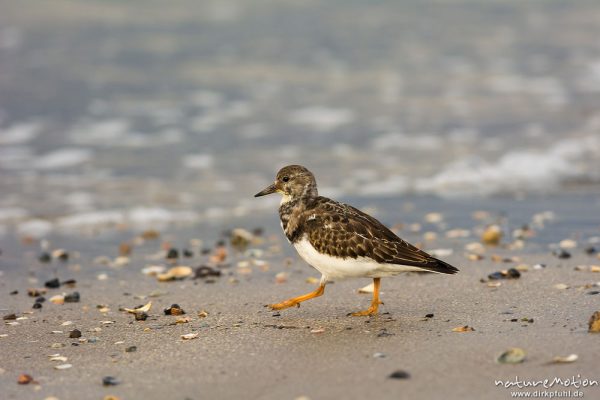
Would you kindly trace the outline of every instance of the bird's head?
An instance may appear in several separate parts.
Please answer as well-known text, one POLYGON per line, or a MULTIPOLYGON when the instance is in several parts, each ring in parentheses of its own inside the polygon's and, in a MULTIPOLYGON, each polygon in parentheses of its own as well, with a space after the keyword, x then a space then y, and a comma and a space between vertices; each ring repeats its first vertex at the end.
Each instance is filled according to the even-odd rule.
POLYGON ((266 195, 277 192, 283 195, 282 203, 292 200, 299 199, 310 199, 318 196, 315 177, 309 170, 302 166, 298 165, 290 165, 280 169, 273 184, 272 184, 255 195, 257 197, 266 195))

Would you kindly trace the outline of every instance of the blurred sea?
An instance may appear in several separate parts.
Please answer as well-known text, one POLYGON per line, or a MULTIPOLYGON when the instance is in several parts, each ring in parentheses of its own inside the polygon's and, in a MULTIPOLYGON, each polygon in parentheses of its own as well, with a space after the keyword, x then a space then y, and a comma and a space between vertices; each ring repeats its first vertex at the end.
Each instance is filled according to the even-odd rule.
POLYGON ((439 210, 449 207, 468 218, 464 205, 507 211, 530 199, 532 206, 523 221, 535 213, 533 205, 550 205, 569 214, 592 232, 600 222, 600 45, 600 5, 597 0, 563 1, 448 0, 428 1, 284 1, 280 0, 158 1, 17 1, 0 2, 0 235, 44 237, 54 232, 93 232, 106 226, 142 227, 173 224, 186 225, 275 214, 278 199, 255 199, 251 196, 269 183, 280 166, 300 162, 315 172, 323 194, 364 205, 376 204, 389 223, 401 219, 394 212, 405 201, 439 210))

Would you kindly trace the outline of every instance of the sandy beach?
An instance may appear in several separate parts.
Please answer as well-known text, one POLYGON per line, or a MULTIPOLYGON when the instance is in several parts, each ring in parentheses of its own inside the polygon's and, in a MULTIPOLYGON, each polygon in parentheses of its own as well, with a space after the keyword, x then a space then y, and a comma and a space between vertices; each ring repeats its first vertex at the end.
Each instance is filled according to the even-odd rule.
MULTIPOLYGON (((312 290, 314 284, 306 281, 319 275, 289 251, 275 229, 253 246, 253 253, 265 251, 260 260, 229 248, 227 264, 220 277, 161 282, 140 272, 160 247, 161 239, 148 241, 134 250, 126 267, 98 266, 83 251, 67 262, 40 263, 32 245, 14 245, 20 255, 3 248, 0 301, 3 315, 15 313, 18 319, 8 321, 0 328, 2 355, 0 381, 6 399, 45 399, 104 398, 110 394, 121 399, 157 399, 250 398, 254 399, 415 398, 510 398, 515 389, 496 386, 495 381, 538 380, 561 378, 599 379, 595 349, 598 334, 588 333, 588 319, 598 308, 598 274, 588 267, 599 263, 595 255, 585 255, 582 249, 572 249, 573 258, 559 259, 552 255, 493 248, 487 249, 482 260, 467 260, 460 248, 445 259, 462 269, 455 277, 432 274, 409 274, 383 280, 380 315, 370 318, 350 317, 345 314, 367 307, 371 295, 356 293, 368 280, 349 280, 328 285, 324 297, 305 303, 299 308, 273 313, 262 306, 312 290), (40 310, 31 310, 34 299, 27 295, 27 288, 43 287, 44 279, 51 278, 56 267, 60 280, 76 279, 75 288, 48 289, 46 296, 77 291, 82 295, 79 303, 52 304, 46 301, 40 310), (500 364, 495 360, 503 351, 516 347, 525 350, 526 359, 520 364, 500 364), (489 273, 517 266, 522 272, 518 279, 487 281, 489 273), (149 301, 153 302, 146 321, 136 321, 134 315, 118 310, 122 307, 134 308, 149 301), (181 306, 190 322, 175 323, 178 317, 164 314, 163 309, 175 303, 181 306), (554 356, 579 355, 574 363, 552 363, 554 356), (16 384, 19 374, 28 374, 36 381, 26 385, 16 384), (489 259, 494 253, 498 258, 519 257, 515 262, 495 262, 489 259), (117 386, 103 386, 104 377, 115 377, 117 386), (73 329, 82 331, 79 339, 68 338, 73 329), (396 371, 407 373, 403 379, 389 378, 396 371), (183 340, 180 335, 197 333, 196 339, 183 340), (50 361, 50 355, 67 357, 64 361, 50 361), (67 370, 56 370, 57 365, 72 364, 67 370), (452 331, 465 326, 474 328, 465 332, 452 331), (97 280, 103 273, 109 277, 97 280)), ((208 254, 178 261, 194 266, 211 262, 208 254)), ((589 398, 599 395, 599 386, 579 388, 589 398)), ((546 390, 575 390, 558 385, 546 390)))

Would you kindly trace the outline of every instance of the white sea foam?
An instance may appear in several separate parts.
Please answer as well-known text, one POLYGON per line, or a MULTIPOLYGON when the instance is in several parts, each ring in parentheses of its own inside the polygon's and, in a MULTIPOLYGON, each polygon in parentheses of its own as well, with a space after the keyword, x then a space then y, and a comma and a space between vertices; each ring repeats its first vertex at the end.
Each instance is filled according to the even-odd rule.
POLYGON ((23 123, 15 124, 7 128, 0 129, 0 145, 14 145, 27 143, 34 139, 38 136, 40 132, 42 127, 40 123, 32 122, 23 123))
POLYGON ((36 238, 42 238, 46 236, 53 231, 53 227, 52 223, 46 220, 36 219, 32 219, 18 224, 17 229, 17 233, 21 236, 30 236, 36 238))
POLYGON ((290 114, 289 121, 294 124, 305 125, 314 130, 320 132, 329 132, 347 124, 352 123, 355 119, 355 115, 353 111, 348 109, 321 107, 316 106, 300 109, 295 111, 290 114))
POLYGON ((207 169, 213 166, 214 161, 214 157, 209 154, 191 154, 183 157, 182 163, 186 168, 195 169, 207 169))
POLYGON ((91 161, 93 152, 89 149, 81 148, 62 148, 41 156, 34 161, 33 165, 36 169, 45 170, 62 169, 76 166, 91 161))
POLYGON ((371 145, 374 149, 381 150, 390 148, 432 151, 437 150, 443 147, 444 141, 439 135, 427 134, 421 134, 409 135, 393 132, 395 133, 387 133, 377 137, 371 141, 371 145))
POLYGON ((582 138, 562 140, 544 151, 526 150, 515 150, 507 153, 494 162, 485 160, 476 156, 456 161, 444 167, 442 171, 428 178, 417 179, 415 183, 416 192, 434 193, 445 195, 469 195, 474 194, 487 195, 499 192, 532 191, 552 191, 565 182, 572 180, 600 180, 600 172, 597 166, 597 160, 600 153, 600 137, 594 136, 588 136, 582 138))

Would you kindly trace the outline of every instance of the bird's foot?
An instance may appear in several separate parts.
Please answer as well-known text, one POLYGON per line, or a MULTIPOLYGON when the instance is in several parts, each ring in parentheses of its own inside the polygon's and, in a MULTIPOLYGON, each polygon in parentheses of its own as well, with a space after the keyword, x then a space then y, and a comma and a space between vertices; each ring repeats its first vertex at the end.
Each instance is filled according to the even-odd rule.
POLYGON ((378 314, 378 307, 372 305, 372 306, 367 309, 367 310, 351 313, 347 314, 350 316, 373 316, 378 314))
POLYGON ((266 305, 266 307, 270 308, 272 310, 281 310, 296 306, 300 308, 300 302, 293 300, 295 299, 289 299, 291 300, 287 300, 280 303, 266 305))

